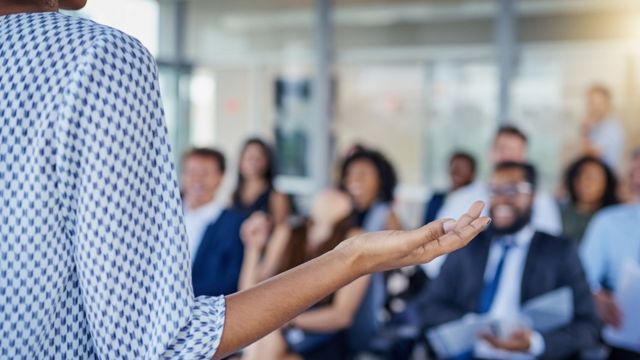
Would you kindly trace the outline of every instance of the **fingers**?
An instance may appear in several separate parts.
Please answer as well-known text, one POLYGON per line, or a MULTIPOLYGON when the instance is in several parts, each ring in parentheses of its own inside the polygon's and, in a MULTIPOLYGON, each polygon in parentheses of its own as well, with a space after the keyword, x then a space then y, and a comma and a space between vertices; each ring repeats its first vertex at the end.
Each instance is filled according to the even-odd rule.
POLYGON ((517 337, 512 335, 509 339, 502 340, 492 335, 486 334, 482 334, 481 338, 488 342, 492 346, 495 348, 511 351, 525 351, 529 349, 530 345, 530 340, 528 335, 524 337, 517 337))
POLYGON ((422 246, 431 241, 436 240, 449 233, 456 232, 463 229, 470 224, 474 227, 481 227, 481 231, 484 227, 485 219, 474 223, 479 217, 484 207, 484 203, 480 201, 476 201, 467 212, 460 217, 457 221, 452 219, 443 219, 432 222, 414 231, 412 235, 413 240, 410 245, 411 247, 422 246))
POLYGON ((485 205, 482 201, 476 201, 472 205, 467 212, 460 217, 457 221, 456 228, 461 228, 471 223, 475 220, 479 218, 485 205))
POLYGON ((433 249, 440 254, 437 256, 454 251, 466 245, 490 224, 491 220, 487 217, 479 217, 474 220, 469 222, 465 219, 462 223, 459 220, 456 227, 448 233, 428 245, 437 248, 433 249), (468 223, 462 226, 466 222, 468 223))

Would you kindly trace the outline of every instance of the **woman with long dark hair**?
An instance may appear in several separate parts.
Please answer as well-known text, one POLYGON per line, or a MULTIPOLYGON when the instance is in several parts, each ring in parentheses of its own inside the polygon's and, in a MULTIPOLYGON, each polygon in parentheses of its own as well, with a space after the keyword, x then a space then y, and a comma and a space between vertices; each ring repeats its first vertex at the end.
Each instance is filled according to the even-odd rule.
MULTIPOLYGON (((244 282, 243 287, 251 286, 267 277, 286 271, 326 253, 340 244, 344 239, 359 233, 353 218, 351 202, 347 194, 335 190, 326 190, 316 196, 308 218, 281 231, 275 231, 274 236, 282 238, 269 240, 252 237, 248 234, 242 234, 245 245, 245 259, 241 276, 244 282), (259 255, 264 247, 280 247, 279 242, 283 242, 278 258, 276 272, 269 274, 260 273, 259 255)), ((285 329, 268 336, 246 352, 244 359, 264 359, 268 360, 301 358, 310 359, 342 358, 346 349, 345 335, 341 332, 348 328, 353 320, 369 283, 369 276, 365 276, 331 294, 309 310, 293 319, 285 329)))
POLYGON ((401 225, 392 208, 394 192, 397 182, 397 178, 394 168, 384 155, 377 151, 368 149, 363 149, 354 152, 344 160, 341 169, 340 188, 345 190, 352 198, 357 225, 366 231, 393 230, 400 229, 401 225))
POLYGON ((249 138, 243 146, 240 155, 236 188, 233 194, 233 208, 240 210, 248 216, 257 211, 261 211, 269 215, 276 224, 281 224, 286 221, 291 211, 291 205, 288 197, 274 189, 273 183, 276 171, 275 159, 271 147, 264 141, 258 138, 249 138))
POLYGON ((606 164, 597 157, 589 156, 584 156, 573 162, 568 168, 565 175, 564 185, 568 193, 568 202, 561 205, 561 211, 564 235, 580 243, 585 230, 593 215, 602 208, 620 203, 617 194, 618 182, 614 174, 606 164))

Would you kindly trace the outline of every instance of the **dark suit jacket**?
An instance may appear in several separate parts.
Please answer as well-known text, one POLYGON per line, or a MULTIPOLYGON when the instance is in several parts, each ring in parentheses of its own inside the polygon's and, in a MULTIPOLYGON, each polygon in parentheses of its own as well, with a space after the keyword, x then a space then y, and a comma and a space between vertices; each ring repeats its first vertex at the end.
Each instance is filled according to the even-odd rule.
POLYGON ((427 203, 425 207, 423 219, 423 225, 433 221, 437 219, 438 212, 439 212, 444 204, 445 200, 446 200, 447 192, 436 192, 427 203))
POLYGON ((212 296, 230 294, 236 292, 244 253, 243 245, 240 236, 240 228, 245 218, 242 213, 234 210, 225 209, 215 222, 211 223, 206 229, 198 249, 192 269, 193 288, 195 296, 205 295, 212 296))
MULTIPOLYGON (((596 344, 599 331, 599 323, 588 284, 576 250, 570 240, 536 232, 531 242, 527 256, 521 284, 521 303, 561 287, 568 286, 573 290, 574 306, 574 317, 570 324, 562 328, 546 333, 542 333, 545 343, 545 351, 541 358, 558 359, 574 356, 582 349, 593 348, 596 344)), ((448 256, 437 279, 432 282, 427 295, 424 308, 424 318, 428 328, 461 318, 464 314, 477 311, 479 298, 484 285, 483 278, 491 243, 491 236, 485 231, 464 248, 448 256)))

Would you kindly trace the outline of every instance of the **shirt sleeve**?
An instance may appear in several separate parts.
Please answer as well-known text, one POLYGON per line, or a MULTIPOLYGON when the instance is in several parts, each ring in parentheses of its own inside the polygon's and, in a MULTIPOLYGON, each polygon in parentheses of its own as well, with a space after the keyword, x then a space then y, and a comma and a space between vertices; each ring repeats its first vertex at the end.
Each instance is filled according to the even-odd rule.
POLYGON ((77 274, 67 274, 76 277, 82 291, 82 307, 89 326, 95 350, 99 358, 178 359, 182 358, 195 359, 211 358, 218 347, 224 323, 225 306, 223 297, 194 298, 191 284, 189 259, 180 198, 158 88, 157 70, 154 60, 136 40, 116 31, 96 34, 96 40, 88 47, 71 76, 58 129, 60 176, 60 185, 70 189, 75 198, 65 199, 68 209, 67 228, 71 238, 77 274))

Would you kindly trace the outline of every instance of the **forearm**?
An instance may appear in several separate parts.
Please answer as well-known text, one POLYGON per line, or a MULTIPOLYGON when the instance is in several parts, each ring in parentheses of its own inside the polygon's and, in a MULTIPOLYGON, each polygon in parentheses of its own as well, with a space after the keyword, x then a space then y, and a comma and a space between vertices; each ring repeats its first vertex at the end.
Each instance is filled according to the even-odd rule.
POLYGON ((341 247, 285 273, 263 282, 255 287, 227 297, 225 323, 222 339, 214 359, 219 359, 251 343, 277 329, 313 304, 354 280, 363 274, 362 270, 355 266, 357 254, 348 247, 341 247))
POLYGON ((260 253, 259 251, 251 248, 246 248, 244 254, 243 261, 241 269, 238 287, 240 291, 247 289, 256 284, 260 267, 259 265, 260 253))

